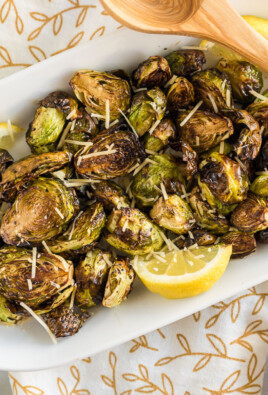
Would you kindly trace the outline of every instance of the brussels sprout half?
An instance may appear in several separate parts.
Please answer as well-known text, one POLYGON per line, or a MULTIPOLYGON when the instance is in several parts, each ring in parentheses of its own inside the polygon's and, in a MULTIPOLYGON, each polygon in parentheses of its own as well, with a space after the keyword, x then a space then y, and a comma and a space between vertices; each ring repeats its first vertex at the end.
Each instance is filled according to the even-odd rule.
POLYGON ((51 179, 40 177, 29 184, 27 189, 20 192, 12 206, 6 212, 1 223, 0 234, 6 244, 26 246, 30 243, 38 244, 55 236, 56 236, 64 231, 78 208, 77 198, 75 196, 73 190, 66 188, 60 179, 51 179))
POLYGON ((167 60, 173 74, 180 76, 187 76, 191 74, 202 70, 202 66, 206 63, 206 59, 204 53, 200 50, 178 50, 173 52, 172 52, 166 56, 166 60, 167 60))
POLYGON ((112 181, 102 181, 100 182, 95 184, 93 190, 93 196, 98 200, 103 203, 104 207, 108 210, 112 210, 114 208, 129 207, 130 203, 122 188, 112 181))
POLYGON ((35 271, 33 275, 33 252, 30 250, 8 246, 0 249, 0 293, 9 300, 17 303, 24 302, 29 306, 35 308, 54 297, 60 292, 69 286, 73 283, 73 266, 71 262, 66 261, 61 257, 53 254, 43 253, 37 253, 35 271), (31 280, 32 287, 29 287, 27 279, 31 280))
POLYGON ((179 109, 183 108, 187 108, 190 104, 194 102, 195 97, 195 93, 194 88, 190 81, 183 77, 178 77, 168 90, 167 97, 167 106, 169 110, 175 114, 177 113, 179 109))
POLYGON ((77 267, 75 269, 75 275, 77 286, 77 290, 75 296, 75 302, 79 307, 83 309, 88 308, 94 306, 102 301, 104 295, 104 291, 106 283, 108 277, 108 273, 112 264, 112 256, 110 252, 102 251, 99 249, 95 249, 88 252, 85 258, 81 260, 77 267))
POLYGON ((267 100, 257 101, 249 105, 246 109, 249 114, 258 122, 261 127, 262 125, 264 129, 263 132, 263 137, 266 138, 268 137, 268 90, 266 90, 262 95, 267 97, 267 100))
POLYGON ((166 59, 160 56, 152 56, 148 58, 148 59, 141 63, 139 65, 132 75, 132 79, 135 86, 139 88, 144 87, 150 88, 158 86, 163 87, 170 78, 171 78, 172 74, 168 63, 166 59))
POLYGON ((151 151, 156 152, 160 151, 162 149, 169 144, 169 142, 175 139, 176 134, 176 130, 175 126, 173 122, 170 118, 165 118, 160 121, 159 125, 155 128, 151 134, 150 133, 146 133, 143 138, 143 140, 144 148, 151 151))
POLYGON ((11 326, 17 324, 23 317, 17 313, 17 308, 6 298, 2 295, 0 295, 0 325, 4 325, 11 326))
POLYGON ((237 231, 232 231, 227 233, 221 237, 221 241, 225 244, 231 244, 232 246, 232 258, 242 258, 254 252, 256 248, 256 242, 255 238, 253 234, 249 234, 237 231))
POLYGON ((106 241, 111 245, 122 251, 123 251, 131 255, 143 255, 151 252, 160 250, 163 244, 163 241, 158 226, 152 223, 147 216, 137 209, 125 208, 121 208, 121 210, 114 210, 110 215, 106 224, 107 232, 105 236, 106 241))

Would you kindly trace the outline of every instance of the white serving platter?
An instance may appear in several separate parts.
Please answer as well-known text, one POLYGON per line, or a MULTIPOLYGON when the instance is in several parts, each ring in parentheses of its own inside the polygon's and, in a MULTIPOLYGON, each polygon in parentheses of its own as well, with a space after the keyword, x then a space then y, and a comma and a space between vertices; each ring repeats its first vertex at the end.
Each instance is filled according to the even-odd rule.
MULTIPOLYGON (((166 325, 237 293, 247 288, 268 280, 267 260, 268 254, 268 247, 258 245, 257 252, 242 260, 232 260, 225 273, 211 290, 196 297, 180 300, 168 300, 149 292, 137 279, 133 291, 127 300, 115 309, 101 308, 93 309, 94 314, 76 336, 59 340, 57 345, 52 344, 48 335, 33 319, 17 327, 0 327, 0 370, 15 370, 19 371, 36 370, 54 367, 94 354, 166 325)), ((10 119, 15 123, 26 127, 32 118, 38 101, 51 91, 61 89, 66 90, 71 76, 78 69, 112 70, 120 67, 129 70, 150 55, 165 54, 183 45, 197 45, 199 40, 177 36, 147 35, 125 29, 121 29, 115 33, 88 43, 51 58, 10 76, 0 81, 0 121, 10 119)), ((268 2, 261 0, 235 0, 230 1, 241 14, 251 14, 268 18, 268 2)), ((29 153, 24 137, 20 137, 11 153, 17 159, 29 153)), ((216 59, 210 55, 208 65, 215 64, 216 59)))

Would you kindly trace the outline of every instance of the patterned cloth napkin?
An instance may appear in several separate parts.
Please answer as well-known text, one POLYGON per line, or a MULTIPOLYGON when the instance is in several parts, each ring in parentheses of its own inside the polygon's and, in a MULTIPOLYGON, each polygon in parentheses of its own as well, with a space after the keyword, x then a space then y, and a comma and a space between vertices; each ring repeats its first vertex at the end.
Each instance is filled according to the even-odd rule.
MULTIPOLYGON (((268 347, 268 281, 236 296, 168 326, 87 359, 78 360, 67 366, 39 372, 10 372, 10 382, 14 395, 100 395, 104 394, 118 395, 151 394, 160 395, 187 395, 260 394, 268 347)), ((8 75, 32 64, 120 28, 119 24, 109 17, 97 0, 0 0, 0 78, 8 75)))

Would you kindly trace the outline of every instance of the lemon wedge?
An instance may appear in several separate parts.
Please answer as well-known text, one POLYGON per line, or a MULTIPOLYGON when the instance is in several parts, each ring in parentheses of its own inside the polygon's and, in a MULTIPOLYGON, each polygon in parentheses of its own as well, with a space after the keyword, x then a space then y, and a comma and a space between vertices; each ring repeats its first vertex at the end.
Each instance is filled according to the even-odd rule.
POLYGON ((5 123, 0 123, 0 148, 7 149, 9 149, 14 144, 16 137, 17 134, 23 132, 24 129, 20 128, 20 127, 15 125, 8 122, 3 122, 5 123))
MULTIPOLYGON (((244 60, 244 58, 240 56, 240 55, 229 49, 217 43, 210 42, 206 40, 202 40, 199 46, 201 50, 207 50, 215 55, 219 57, 222 57, 228 60, 244 60)), ((254 16, 248 15, 244 16, 243 15, 244 20, 252 27, 261 34, 267 39, 268 39, 268 20, 254 16)))
POLYGON ((195 296, 210 289, 223 274, 229 262, 232 252, 232 246, 219 244, 208 247, 200 247, 192 249, 167 252, 164 257, 163 253, 158 260, 156 253, 148 262, 144 257, 134 260, 133 267, 140 279, 151 292, 159 294, 166 298, 173 299, 195 296))

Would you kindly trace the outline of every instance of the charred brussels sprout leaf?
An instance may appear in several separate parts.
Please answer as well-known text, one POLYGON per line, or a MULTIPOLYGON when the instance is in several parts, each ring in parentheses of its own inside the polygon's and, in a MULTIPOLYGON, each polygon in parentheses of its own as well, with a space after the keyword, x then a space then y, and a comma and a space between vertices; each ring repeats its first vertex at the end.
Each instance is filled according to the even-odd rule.
POLYGON ((230 137, 233 133, 233 126, 231 121, 229 118, 218 115, 209 111, 203 111, 199 110, 195 112, 191 118, 182 126, 179 126, 190 112, 189 110, 178 113, 176 120, 179 133, 181 139, 188 143, 197 153, 201 153, 207 151, 212 148, 218 145, 222 141, 230 137))
POLYGON ((101 72, 89 70, 80 70, 71 79, 70 84, 77 98, 87 107, 90 112, 100 114, 98 115, 106 116, 106 102, 109 101, 110 120, 114 120, 120 117, 120 113, 119 109, 124 112, 126 112, 130 104, 131 94, 130 87, 127 81, 112 74, 107 72, 101 72))
POLYGON ((226 214, 234 209, 233 205, 240 202, 246 198, 248 187, 248 179, 242 167, 236 162, 224 155, 214 152, 205 160, 200 165, 199 185, 203 194, 212 208, 217 208, 221 213, 226 214))
POLYGON ((137 161, 144 157, 144 151, 138 139, 132 131, 124 124, 120 124, 119 126, 115 125, 114 127, 99 133, 92 141, 93 145, 77 152, 74 158, 75 167, 78 173, 87 177, 97 179, 109 179, 124 175, 137 163, 137 161))
POLYGON ((105 289, 104 297, 102 302, 103 306, 108 307, 115 307, 119 305, 122 301, 126 299, 132 288, 132 284, 135 276, 134 272, 129 263, 129 258, 120 258, 116 259, 109 272, 108 280, 105 289))
POLYGON ((6 169, 9 166, 13 163, 13 159, 12 157, 7 150, 0 148, 0 180, 2 174, 6 169))
POLYGON ((23 302, 34 309, 54 297, 60 292, 72 284, 73 280, 73 265, 65 260, 61 257, 52 254, 44 253, 38 253, 36 259, 36 272, 34 278, 32 278, 32 262, 33 254, 31 250, 12 247, 5 247, 0 250, 0 291, 3 296, 16 303, 23 302), (31 279, 33 289, 29 289, 27 279, 31 279))
POLYGON ((259 127, 259 124, 255 120, 247 111, 243 110, 232 110, 227 112, 228 116, 232 121, 235 127, 235 132, 237 131, 240 133, 238 139, 234 145, 234 151, 237 155, 242 161, 251 160, 255 159, 257 156, 261 147, 262 139, 262 132, 259 127))
POLYGON ((1 226, 0 234, 5 242, 12 245, 27 245, 30 243, 40 243, 62 233, 77 210, 77 200, 72 190, 66 188, 60 180, 56 179, 49 179, 41 177, 32 182, 27 189, 20 192, 13 204, 4 215, 1 226))
POLYGON ((263 132, 263 137, 266 138, 268 137, 268 91, 266 91, 263 95, 267 96, 267 100, 259 101, 253 103, 248 106, 246 110, 259 124, 261 127, 262 125, 264 129, 263 132))
POLYGON ((229 227, 227 219, 217 214, 216 210, 212 210, 208 203, 203 200, 202 196, 198 187, 195 187, 191 193, 190 200, 190 204, 195 215, 197 223, 203 228, 213 233, 220 234, 228 232, 229 227))
POLYGON ((132 77, 134 85, 139 88, 144 87, 151 88, 156 86, 163 87, 166 83, 172 76, 170 68, 168 63, 166 59, 160 56, 152 56, 145 60, 144 62, 140 63, 136 70, 133 73, 132 77))
POLYGON ((175 126, 173 122, 170 118, 165 118, 160 121, 159 125, 155 128, 151 134, 147 132, 144 136, 143 140, 144 148, 148 150, 150 150, 156 152, 160 151, 161 149, 168 145, 169 141, 173 140, 175 138, 176 132, 175 126))
POLYGON ((51 93, 48 96, 40 102, 40 106, 47 108, 55 108, 57 109, 68 116, 70 113, 70 119, 72 120, 76 119, 79 115, 78 104, 76 100, 71 96, 67 93, 62 91, 56 91, 51 93))
POLYGON ((263 86, 263 81, 262 74, 258 67, 246 61, 240 61, 236 60, 228 61, 223 59, 218 62, 216 68, 222 72, 227 74, 231 84, 233 93, 234 99, 243 104, 248 104, 252 102, 255 98, 250 92, 253 90, 257 92, 260 92, 263 86))
POLYGON ((10 326, 14 325, 23 318, 22 317, 22 316, 18 314, 15 305, 12 305, 9 300, 2 295, 0 295, 0 325, 6 325, 10 326))
POLYGON ((241 232, 237 231, 232 231, 225 234, 225 235, 221 237, 221 242, 232 245, 232 258, 241 258, 246 256, 250 254, 255 251, 256 247, 256 241, 254 235, 241 232))
POLYGON ((162 182, 166 189, 167 193, 173 194, 176 193, 182 193, 186 183, 185 169, 173 158, 170 156, 165 154, 163 155, 154 155, 149 158, 150 162, 147 164, 134 176, 131 190, 138 204, 144 207, 151 207, 161 194, 159 191, 160 185, 162 182))
POLYGON ((239 231, 244 232, 254 233, 266 229, 268 226, 268 208, 267 199, 259 197, 253 194, 249 194, 247 198, 236 207, 231 216, 231 224, 239 230, 239 231))
POLYGON ((42 317, 48 326, 51 331, 57 338, 62 337, 72 336, 78 332, 84 324, 89 317, 89 313, 85 312, 76 312, 68 307, 68 306, 64 304, 55 309, 48 313, 42 315, 42 317))
POLYGON ((60 151, 58 152, 54 152, 39 154, 31 155, 19 160, 15 162, 4 171, 2 175, 2 180, 0 184, 0 197, 6 200, 10 200, 15 196, 16 192, 20 190, 24 187, 26 183, 36 178, 45 173, 53 171, 59 169, 71 161, 72 155, 67 152, 60 151))
POLYGON ((193 228, 195 221, 191 209, 185 200, 184 200, 177 195, 168 195, 167 200, 160 197, 154 205, 150 212, 150 216, 158 225, 175 233, 180 234, 186 233, 193 228))
POLYGON ((206 63, 206 60, 203 52, 199 50, 178 50, 173 52, 166 56, 166 58, 173 74, 185 76, 189 75, 195 72, 202 70, 202 66, 206 63))
POLYGON ((260 196, 261 197, 268 197, 268 175, 264 174, 257 177, 250 186, 250 191, 256 195, 260 196))
POLYGON ((90 244, 99 238, 101 231, 105 224, 106 216, 101 203, 96 203, 92 205, 86 210, 84 212, 80 212, 71 224, 69 228, 65 233, 65 234, 59 237, 48 244, 50 249, 54 253, 61 253, 65 251, 72 250, 76 251, 78 250, 85 249, 86 247, 90 248, 90 244))
POLYGON ((190 81, 183 77, 178 77, 168 90, 167 97, 167 106, 170 111, 174 113, 175 113, 181 108, 185 108, 189 106, 190 104, 194 102, 195 94, 194 88, 190 81))
POLYGON ((56 148, 56 143, 60 135, 63 130, 65 123, 66 115, 59 110, 55 108, 46 108, 41 106, 37 110, 33 121, 30 125, 28 130, 26 134, 26 140, 31 149, 32 153, 38 153, 54 151, 56 148))
POLYGON ((224 108, 230 107, 232 104, 231 87, 227 79, 227 76, 223 74, 217 69, 209 69, 196 73, 192 78, 192 82, 195 90, 196 96, 198 100, 203 100, 204 105, 212 111, 215 111, 216 109, 220 110, 224 108), (229 103, 226 101, 229 100, 229 103))
POLYGON ((146 215, 137 209, 123 208, 122 209, 113 211, 108 218, 107 225, 107 233, 105 237, 107 242, 111 245, 131 255, 143 255, 154 251, 158 251, 162 246, 163 242, 158 226, 153 224, 146 215))
POLYGON ((143 91, 136 94, 133 98, 128 119, 140 137, 147 133, 156 121, 161 121, 164 115, 166 108, 166 96, 157 86, 148 91, 143 91))
POLYGON ((101 251, 100 249, 95 249, 87 253, 86 257, 82 260, 75 269, 75 275, 77 286, 77 290, 75 296, 75 303, 80 307, 84 309, 89 308, 101 302, 103 298, 105 285, 108 277, 108 273, 110 268, 112 264, 112 256, 110 252, 101 251))
POLYGON ((104 181, 97 183, 94 185, 93 194, 95 198, 96 198, 103 203, 104 207, 108 210, 112 210, 114 208, 129 207, 130 203, 122 188, 112 181, 104 181))

